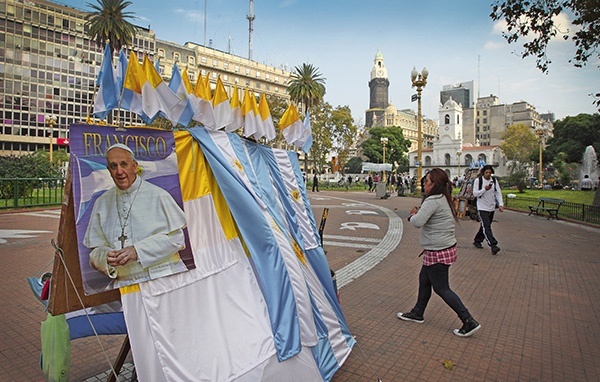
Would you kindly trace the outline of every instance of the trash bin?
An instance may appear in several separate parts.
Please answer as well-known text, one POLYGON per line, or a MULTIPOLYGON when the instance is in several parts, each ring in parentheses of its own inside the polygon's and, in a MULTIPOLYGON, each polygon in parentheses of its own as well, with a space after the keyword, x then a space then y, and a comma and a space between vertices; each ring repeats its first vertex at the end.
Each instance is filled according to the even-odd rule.
POLYGON ((386 195, 386 184, 384 183, 378 183, 376 186, 376 197, 379 198, 384 198, 386 195))

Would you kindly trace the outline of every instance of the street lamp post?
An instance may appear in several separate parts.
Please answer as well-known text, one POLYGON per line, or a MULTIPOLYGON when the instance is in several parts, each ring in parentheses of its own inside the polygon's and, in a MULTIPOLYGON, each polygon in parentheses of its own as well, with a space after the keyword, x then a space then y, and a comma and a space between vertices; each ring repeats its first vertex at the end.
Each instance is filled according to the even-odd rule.
POLYGON ((458 177, 460 182, 461 177, 462 177, 460 169, 461 161, 461 159, 462 151, 458 150, 456 154, 458 158, 458 177))
POLYGON ((422 122, 421 99, 421 95, 422 89, 426 86, 427 82, 427 78, 429 73, 425 67, 420 73, 413 67, 411 74, 412 87, 415 87, 417 91, 418 111, 417 120, 418 135, 417 139, 418 139, 417 153, 419 165, 417 169, 417 188, 422 192, 420 184, 420 181, 422 177, 422 122))
POLYGON ((539 141, 539 162, 538 177, 538 181, 540 186, 543 187, 543 176, 542 163, 543 157, 542 153, 543 147, 543 143, 546 132, 546 128, 543 126, 539 126, 535 128, 535 133, 537 134, 539 141))
POLYGON ((56 126, 57 122, 56 116, 50 115, 46 117, 46 123, 49 127, 50 132, 49 137, 50 135, 49 146, 49 160, 51 164, 53 160, 53 134, 54 126, 56 126))
MULTIPOLYGON (((388 138, 386 137, 382 137, 381 136, 380 141, 383 147, 383 164, 387 163, 386 162, 386 146, 388 142, 388 138)), ((383 172, 383 176, 382 181, 385 182, 386 182, 386 172, 384 168, 383 172)))

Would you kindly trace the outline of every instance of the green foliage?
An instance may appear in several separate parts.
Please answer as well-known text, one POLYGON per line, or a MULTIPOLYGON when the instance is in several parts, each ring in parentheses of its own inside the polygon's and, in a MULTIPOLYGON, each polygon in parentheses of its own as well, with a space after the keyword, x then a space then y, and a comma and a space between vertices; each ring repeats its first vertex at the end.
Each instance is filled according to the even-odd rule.
POLYGON ((362 165, 363 161, 361 158, 357 157, 353 157, 346 163, 346 167, 348 172, 352 174, 360 174, 362 171, 362 165))
POLYGON ((556 155, 553 163, 555 170, 558 174, 558 180, 561 185, 569 185, 573 179, 572 169, 569 165, 565 160, 566 154, 562 152, 556 155))
POLYGON ((507 181, 511 186, 516 187, 520 193, 524 192, 524 191, 526 187, 526 182, 525 180, 526 176, 526 172, 521 170, 522 171, 517 171, 513 172, 508 176, 507 181))
POLYGON ((510 167, 511 172, 520 172, 524 170, 524 166, 529 162, 529 157, 532 152, 535 151, 538 145, 537 137, 533 132, 530 126, 520 124, 509 126, 507 130, 502 135, 503 142, 501 148, 509 160, 513 161, 510 167))
MULTIPOLYGON (((594 54, 597 60, 600 56, 600 8, 597 1, 573 0, 495 0, 492 6, 491 18, 496 21, 502 20, 506 22, 507 31, 502 34, 509 44, 516 43, 522 38, 524 51, 520 53, 520 57, 536 56, 536 67, 544 73, 548 71, 551 60, 547 55, 547 46, 552 39, 559 35, 564 40, 572 40, 576 48, 574 57, 570 61, 576 67, 584 67, 594 54), (571 29, 557 23, 557 16, 562 13, 573 17, 571 29)), ((593 103, 600 108, 600 93, 595 93, 593 103)))
POLYGON ((128 21, 135 18, 134 13, 125 11, 126 8, 133 3, 131 1, 117 0, 97 0, 97 4, 88 3, 87 5, 94 10, 86 16, 86 25, 89 29, 87 33, 90 38, 95 41, 99 47, 103 47, 108 40, 111 48, 114 52, 120 50, 122 46, 130 46, 138 28, 128 21))
POLYGON ((327 156, 332 150, 332 135, 330 130, 331 126, 331 114, 333 109, 329 103, 321 102, 314 106, 311 112, 311 125, 313 140, 313 145, 310 152, 313 162, 313 166, 317 171, 319 173, 323 173, 324 168, 329 165, 327 156))
MULTIPOLYGON (((49 153, 43 150, 39 150, 31 154, 20 156, 0 156, 0 178, 59 178, 64 177, 63 171, 63 164, 68 160, 68 156, 64 149, 53 152, 53 163, 51 164, 49 160, 49 153)), ((0 198, 14 198, 12 184, 7 183, 3 183, 0 189, 0 198)), ((24 182, 22 187, 19 190, 19 197, 29 196, 37 184, 30 182, 24 182)))
POLYGON ((554 123, 553 137, 549 138, 547 149, 549 160, 554 161, 556 157, 560 152, 565 153, 566 157, 562 159, 568 163, 581 162, 585 148, 589 145, 594 146, 596 153, 600 153, 600 114, 580 114, 574 117, 567 117, 554 123))
POLYGON ((349 158, 350 149, 356 137, 357 128, 352 117, 350 108, 347 106, 338 106, 331 111, 329 127, 329 130, 332 137, 332 150, 338 153, 338 160, 342 166, 343 169, 349 158))
POLYGON ((302 66, 296 66, 292 73, 288 88, 288 93, 293 101, 297 103, 302 103, 304 107, 310 109, 321 101, 326 92, 325 83, 326 79, 322 75, 317 68, 310 64, 303 63, 302 66))
POLYGON ((496 0, 492 5, 492 12, 490 16, 494 21, 505 20, 507 24, 507 32, 503 32, 503 37, 510 43, 518 42, 521 37, 526 41, 523 45, 525 50, 521 53, 521 57, 536 56, 536 65, 542 72, 546 72, 551 61, 546 54, 546 48, 551 39, 559 35, 565 40, 573 40, 576 50, 573 62, 575 67, 581 67, 585 65, 593 53, 600 59, 600 54, 596 50, 600 42, 600 9, 596 1, 566 0, 496 0), (556 24, 556 16, 563 12, 575 17, 571 23, 577 27, 574 31, 556 24))
POLYGON ((401 127, 391 126, 389 127, 373 127, 368 130, 369 138, 362 143, 363 154, 368 157, 371 162, 376 163, 383 163, 383 147, 381 141, 381 137, 388 137, 388 142, 386 146, 386 163, 393 163, 397 162, 406 164, 406 154, 410 146, 410 140, 404 138, 401 127))

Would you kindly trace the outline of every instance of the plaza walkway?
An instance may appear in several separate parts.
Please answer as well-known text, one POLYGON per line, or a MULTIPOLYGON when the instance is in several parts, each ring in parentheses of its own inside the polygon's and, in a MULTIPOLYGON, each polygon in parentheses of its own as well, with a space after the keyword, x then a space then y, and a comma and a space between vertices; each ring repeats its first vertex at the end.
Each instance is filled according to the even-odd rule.
MULTIPOLYGON (((457 226, 459 260, 450 270, 450 284, 483 327, 469 339, 452 335, 452 329, 460 327, 459 320, 437 295, 432 296, 422 325, 398 320, 395 313, 410 309, 415 302, 421 261, 418 241, 419 231, 405 221, 410 209, 419 199, 393 196, 385 200, 375 198, 375 194, 366 192, 322 192, 309 194, 318 224, 324 207, 331 209, 325 229, 324 245, 330 265, 334 269, 341 288, 342 308, 357 345, 344 365, 335 375, 333 381, 452 381, 600 381, 600 246, 600 229, 562 221, 553 221, 512 211, 497 214, 494 230, 502 249, 498 256, 491 256, 489 249, 479 250, 470 245, 478 227, 476 221, 462 220, 457 226)), ((26 277, 33 275, 53 258, 48 242, 56 235, 57 221, 50 225, 41 217, 24 227, 20 215, 0 214, 0 228, 46 230, 33 239, 0 239, 0 292, 2 341, 0 347, 0 381, 43 381, 39 365, 39 324, 45 315, 24 281, 26 277), (21 240, 33 241, 26 252, 14 251, 21 240)), ((107 362, 96 339, 82 339, 73 342, 71 381, 106 381, 107 362)), ((104 337, 102 341, 113 361, 122 340, 121 336, 104 337)))

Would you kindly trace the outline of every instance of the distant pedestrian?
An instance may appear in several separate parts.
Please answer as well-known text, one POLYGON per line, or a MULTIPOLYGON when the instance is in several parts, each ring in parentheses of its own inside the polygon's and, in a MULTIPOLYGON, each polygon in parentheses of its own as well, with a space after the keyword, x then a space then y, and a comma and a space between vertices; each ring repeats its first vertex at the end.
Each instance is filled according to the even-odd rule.
POLYGON ((589 191, 593 189, 593 183, 591 179, 590 180, 589 175, 586 174, 580 183, 580 189, 584 191, 589 191))
POLYGON ((504 210, 501 190, 497 180, 493 176, 494 171, 492 165, 485 165, 481 170, 480 175, 473 181, 473 196, 476 200, 478 214, 480 221, 480 227, 474 239, 473 245, 478 248, 483 248, 482 243, 484 239, 491 248, 492 255, 496 255, 501 249, 498 245, 498 241, 494 236, 492 230, 492 224, 496 207, 501 213, 504 210))
POLYGON ((455 223, 457 219, 452 203, 451 188, 450 181, 445 171, 435 167, 427 174, 424 184, 424 192, 428 195, 421 207, 413 207, 408 219, 411 224, 417 228, 421 228, 420 243, 422 247, 423 264, 419 276, 419 285, 417 302, 410 312, 396 314, 399 319, 423 324, 425 310, 432 293, 432 288, 456 313, 463 324, 461 328, 453 331, 455 335, 462 337, 468 337, 481 328, 480 324, 473 318, 457 294, 449 288, 449 267, 457 260, 457 250, 455 234, 455 223))
POLYGON ((319 182, 317 174, 318 173, 314 173, 313 180, 312 192, 315 192, 315 188, 318 193, 319 191, 319 186, 318 182, 319 182))
POLYGON ((374 184, 373 179, 369 174, 367 181, 368 187, 369 187, 368 191, 371 192, 372 192, 374 188, 374 184))

